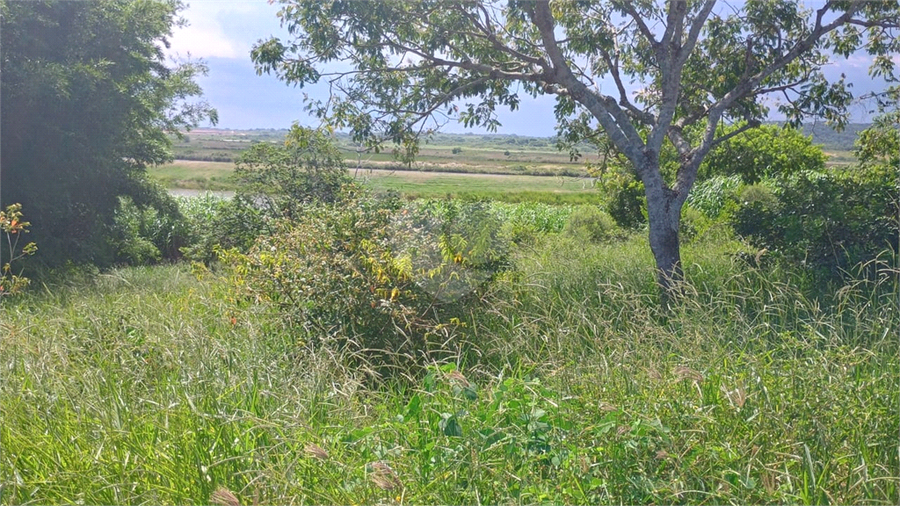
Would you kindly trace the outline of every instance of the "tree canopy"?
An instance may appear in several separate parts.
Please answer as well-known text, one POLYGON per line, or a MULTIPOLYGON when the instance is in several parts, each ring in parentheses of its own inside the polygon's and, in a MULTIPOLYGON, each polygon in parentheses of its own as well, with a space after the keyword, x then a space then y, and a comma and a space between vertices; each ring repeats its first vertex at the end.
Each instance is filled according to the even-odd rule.
MULTIPOLYGON (((812 136, 804 136, 799 130, 792 128, 785 128, 775 125, 764 125, 727 140, 719 145, 709 153, 701 165, 699 172, 699 178, 706 178, 716 175, 740 175, 743 181, 749 184, 757 183, 762 179, 807 170, 817 171, 824 169, 827 157, 820 146, 813 144, 812 136)), ((731 128, 742 128, 740 124, 731 128)))
POLYGON ((900 10, 896 1, 826 1, 815 11, 789 0, 748 0, 739 5, 712 0, 512 1, 507 2, 440 0, 409 2, 400 0, 307 2, 283 0, 279 15, 293 37, 285 42, 275 37, 257 44, 251 53, 259 73, 274 73, 286 82, 300 86, 325 80, 332 90, 328 100, 309 102, 310 109, 334 127, 350 129, 356 138, 375 144, 386 138, 406 145, 406 154, 415 154, 415 138, 449 120, 496 129, 496 108, 517 109, 522 95, 555 95, 557 125, 562 138, 571 145, 584 139, 605 139, 631 161, 647 195, 651 245, 663 285, 681 275, 678 230, 680 211, 706 154, 716 145, 759 124, 774 107, 796 124, 810 115, 842 124, 852 96, 844 79, 829 83, 821 69, 832 59, 861 51, 872 59, 871 75, 893 78, 900 10), (673 181, 664 180, 658 158, 666 143, 678 152, 679 167, 673 181), (740 122, 745 126, 720 134, 719 124, 740 122))
POLYGON ((202 101, 191 101, 202 94, 194 79, 206 70, 200 63, 167 64, 164 49, 183 5, 177 0, 103 0, 83 2, 45 0, 0 3, 2 50, 2 179, 0 198, 4 203, 22 202, 24 215, 33 223, 32 239, 40 245, 39 256, 45 263, 58 264, 67 261, 105 263, 113 258, 108 239, 120 196, 129 196, 136 204, 163 206, 166 195, 154 190, 146 178, 146 167, 171 160, 169 135, 208 118, 216 120, 215 111, 202 101))

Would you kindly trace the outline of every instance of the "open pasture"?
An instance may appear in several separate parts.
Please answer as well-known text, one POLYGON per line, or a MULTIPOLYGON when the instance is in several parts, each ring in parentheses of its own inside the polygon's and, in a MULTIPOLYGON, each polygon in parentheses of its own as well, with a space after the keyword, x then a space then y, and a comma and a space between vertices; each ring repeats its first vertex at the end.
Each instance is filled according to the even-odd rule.
MULTIPOLYGON (((600 197, 591 178, 564 176, 532 176, 524 175, 404 170, 360 169, 350 168, 348 172, 377 191, 396 191, 409 198, 447 196, 520 201, 525 200, 583 203, 595 201, 600 197)), ((233 163, 186 160, 177 160, 171 164, 150 169, 150 175, 166 187, 172 189, 205 190, 217 191, 234 189, 234 185, 229 181, 234 169, 233 163)))

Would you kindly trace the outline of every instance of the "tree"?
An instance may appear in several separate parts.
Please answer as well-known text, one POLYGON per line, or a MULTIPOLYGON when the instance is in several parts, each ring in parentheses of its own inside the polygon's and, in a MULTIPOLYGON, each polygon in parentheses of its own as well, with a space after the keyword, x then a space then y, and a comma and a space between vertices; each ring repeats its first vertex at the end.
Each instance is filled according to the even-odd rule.
POLYGON ((202 92, 193 79, 206 70, 202 64, 188 62, 169 68, 163 50, 183 4, 175 0, 109 0, 82 2, 44 0, 0 3, 2 46, 0 85, 2 108, 2 180, 0 198, 5 203, 20 202, 33 224, 32 235, 41 248, 36 258, 51 266, 69 261, 105 264, 114 259, 114 218, 122 196, 128 196, 138 205, 176 212, 165 192, 156 190, 146 177, 146 167, 170 160, 170 134, 199 123, 204 118, 216 119, 215 112, 206 103, 190 101, 202 92))
POLYGON ((467 126, 498 127, 495 111, 498 107, 518 108, 520 93, 557 95, 556 114, 560 136, 572 146, 579 140, 605 138, 630 161, 643 184, 648 203, 649 235, 661 286, 669 293, 682 277, 678 231, 681 211, 705 155, 715 146, 759 124, 770 112, 765 97, 776 93, 785 101, 776 107, 794 124, 811 115, 842 123, 852 97, 843 79, 829 84, 821 70, 832 54, 845 57, 861 49, 873 57, 872 75, 890 75, 895 68, 890 56, 900 51, 896 36, 900 11, 896 1, 829 1, 813 12, 790 0, 748 0, 739 7, 710 0, 670 0, 661 4, 647 0, 579 1, 573 0, 492 2, 477 0, 299 2, 280 0, 283 5, 279 15, 294 39, 284 42, 275 37, 257 44, 251 53, 259 73, 274 73, 286 82, 300 86, 326 79, 332 92, 328 100, 309 103, 310 109, 335 127, 351 129, 355 139, 375 144, 389 138, 414 155, 416 137, 455 117, 467 126), (680 162, 674 178, 667 180, 660 169, 660 154, 667 143, 675 147, 680 162), (747 122, 741 127, 720 135, 719 123, 747 122), (628 82, 642 83, 638 93, 629 93, 628 82), (457 102, 478 98, 458 108, 457 102))
POLYGON ((854 147, 855 154, 862 165, 884 164, 895 169, 900 166, 900 85, 893 85, 883 92, 869 97, 876 101, 878 116, 876 116, 871 126, 859 134, 854 147))
POLYGON ((329 136, 322 132, 294 125, 281 145, 259 142, 240 155, 235 164, 235 174, 238 184, 237 199, 253 204, 269 216, 276 217, 296 216, 303 206, 312 202, 333 203, 340 199, 343 187, 353 181, 346 170, 342 154, 329 136))
MULTIPOLYGON (((705 179, 717 175, 739 175, 746 184, 754 184, 765 178, 807 170, 820 171, 824 169, 827 157, 820 146, 813 144, 811 136, 804 136, 798 129, 773 125, 764 125, 759 128, 747 131, 720 144, 714 149, 710 151, 699 167, 699 179, 705 179)), ((742 128, 740 124, 731 129, 742 128)))

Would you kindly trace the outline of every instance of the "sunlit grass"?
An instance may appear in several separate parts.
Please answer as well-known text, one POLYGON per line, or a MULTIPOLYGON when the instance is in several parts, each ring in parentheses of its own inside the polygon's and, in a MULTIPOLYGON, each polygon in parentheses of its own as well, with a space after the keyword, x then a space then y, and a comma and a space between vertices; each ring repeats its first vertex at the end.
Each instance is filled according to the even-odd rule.
MULTIPOLYGON (((467 173, 467 167, 455 167, 456 172, 396 170, 348 170, 357 180, 376 191, 395 191, 408 198, 454 198, 487 199, 509 202, 587 203, 598 203, 601 197, 589 178, 565 176, 542 176, 480 173, 473 167, 471 173, 467 173)), ((233 190, 237 187, 231 179, 235 164, 227 162, 179 161, 150 169, 150 175, 166 187, 172 189, 209 190, 215 191, 233 190)))
POLYGON ((757 270, 735 259, 741 244, 705 237, 686 247, 687 296, 667 311, 659 309, 646 239, 640 234, 620 243, 594 244, 550 234, 517 250, 515 270, 497 280, 472 318, 471 351, 447 364, 435 364, 428 375, 372 384, 334 348, 306 349, 281 332, 258 308, 231 300, 228 285, 213 272, 195 276, 186 265, 124 269, 40 288, 24 296, 4 300, 0 315, 0 446, 0 477, 3 504, 208 504, 218 486, 232 491, 242 502, 339 504, 701 503, 897 504, 899 496, 900 371, 897 271, 886 270, 878 279, 812 292, 797 272, 781 269, 757 270))

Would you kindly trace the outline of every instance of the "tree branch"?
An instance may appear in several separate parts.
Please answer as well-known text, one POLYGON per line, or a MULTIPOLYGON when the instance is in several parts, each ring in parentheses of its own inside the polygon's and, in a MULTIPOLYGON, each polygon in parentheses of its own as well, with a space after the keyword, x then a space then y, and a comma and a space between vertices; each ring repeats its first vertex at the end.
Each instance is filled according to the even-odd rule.
POLYGON ((840 16, 827 25, 822 25, 822 21, 832 4, 831 1, 816 12, 816 21, 814 29, 808 36, 796 44, 785 54, 768 65, 757 73, 734 88, 709 109, 721 113, 738 100, 747 96, 766 78, 795 60, 799 55, 813 48, 822 37, 852 19, 864 0, 856 0, 851 3, 851 7, 840 16))
POLYGON ((541 1, 534 4, 532 12, 532 21, 538 28, 545 48, 553 66, 553 73, 545 77, 549 82, 563 85, 573 97, 583 104, 597 119, 618 149, 629 157, 636 167, 642 167, 641 159, 643 154, 639 147, 643 145, 643 141, 627 116, 611 97, 594 93, 573 75, 555 39, 553 18, 549 6, 549 2, 541 1))
POLYGON ((695 47, 700 34, 712 10, 716 3, 716 0, 706 0, 703 6, 694 19, 691 24, 687 38, 680 50, 677 60, 679 66, 683 66, 693 51, 695 47))
POLYGON ((615 3, 630 16, 638 26, 640 32, 647 40, 658 57, 658 53, 660 44, 655 38, 652 32, 646 24, 644 20, 636 10, 631 0, 625 0, 625 1, 615 3))
POLYGON ((655 119, 652 114, 640 109, 629 101, 628 96, 622 80, 617 63, 613 61, 608 51, 600 49, 600 53, 605 62, 616 85, 620 95, 620 99, 618 103, 625 108, 629 112, 631 116, 645 124, 650 125, 654 123, 655 119))

